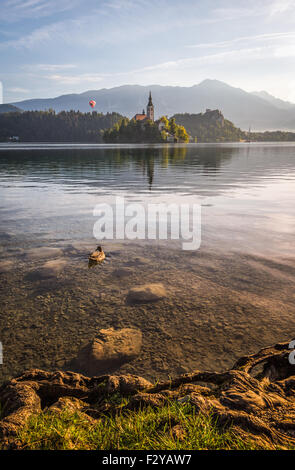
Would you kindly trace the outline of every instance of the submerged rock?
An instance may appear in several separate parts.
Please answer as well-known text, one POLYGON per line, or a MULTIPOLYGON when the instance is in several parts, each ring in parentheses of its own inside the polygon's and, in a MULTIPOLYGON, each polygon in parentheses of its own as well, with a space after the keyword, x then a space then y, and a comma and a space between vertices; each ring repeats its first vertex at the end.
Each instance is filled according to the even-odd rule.
POLYGON ((149 258, 147 258, 140 256, 136 256, 125 263, 127 267, 128 266, 133 266, 137 267, 139 265, 149 265, 151 262, 149 258))
POLYGON ((9 241, 7 240, 12 240, 15 236, 16 235, 6 232, 0 232, 0 240, 9 241))
POLYGON ((153 302, 158 301, 166 297, 167 297, 167 292, 163 284, 159 283, 153 283, 135 287, 130 289, 127 296, 127 302, 132 304, 133 303, 138 303, 153 302))
POLYGON ((117 278, 122 278, 131 276, 133 273, 133 269, 131 268, 126 267, 124 268, 117 269, 112 272, 112 275, 117 278))
POLYGON ((13 268, 14 262, 10 260, 0 260, 0 273, 3 273, 11 271, 13 268))
POLYGON ((65 260, 61 259, 56 259, 58 260, 52 260, 48 261, 42 266, 41 267, 31 271, 26 277, 30 280, 41 280, 55 277, 60 273, 62 272, 67 263, 65 260))
POLYGON ((63 255, 63 251, 61 249, 52 247, 41 247, 39 248, 30 249, 24 253, 24 257, 29 260, 46 259, 56 258, 62 255, 63 255))
POLYGON ((140 353, 142 342, 142 334, 140 330, 131 328, 127 328, 116 330, 110 328, 100 330, 97 336, 87 345, 80 351, 74 363, 75 367, 87 374, 94 375, 114 369, 123 363, 129 361, 134 358, 140 353))

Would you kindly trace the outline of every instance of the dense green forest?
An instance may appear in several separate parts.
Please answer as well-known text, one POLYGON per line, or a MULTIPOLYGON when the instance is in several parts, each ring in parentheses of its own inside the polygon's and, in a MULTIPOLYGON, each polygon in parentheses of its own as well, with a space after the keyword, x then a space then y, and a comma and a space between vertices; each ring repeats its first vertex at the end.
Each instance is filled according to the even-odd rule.
POLYGON ((161 135, 156 124, 149 120, 144 126, 141 121, 130 120, 127 118, 123 118, 112 127, 104 132, 104 141, 108 143, 139 143, 143 142, 148 143, 158 143, 162 142, 161 135))
POLYGON ((98 143, 103 141, 103 131, 110 128, 123 117, 117 113, 111 113, 103 114, 95 112, 89 113, 83 113, 74 111, 66 112, 64 111, 57 114, 52 110, 47 111, 31 111, 20 113, 0 113, 0 141, 8 141, 11 136, 18 136, 21 142, 88 142, 98 143))
POLYGON ((159 122, 153 122, 147 119, 144 123, 141 121, 136 121, 135 119, 129 120, 127 117, 118 122, 110 129, 104 132, 104 138, 105 142, 112 143, 162 143, 167 142, 167 139, 177 142, 188 142, 189 137, 184 127, 177 125, 173 117, 169 121, 166 117, 162 117, 159 121, 162 123, 161 130, 159 130, 159 122))
POLYGON ((174 117, 177 124, 184 126, 196 142, 222 142, 239 141, 245 139, 245 133, 240 129, 235 127, 233 123, 225 119, 224 118, 220 111, 216 110, 212 111, 207 109, 206 113, 194 114, 190 114, 186 113, 182 114, 175 114, 174 117))

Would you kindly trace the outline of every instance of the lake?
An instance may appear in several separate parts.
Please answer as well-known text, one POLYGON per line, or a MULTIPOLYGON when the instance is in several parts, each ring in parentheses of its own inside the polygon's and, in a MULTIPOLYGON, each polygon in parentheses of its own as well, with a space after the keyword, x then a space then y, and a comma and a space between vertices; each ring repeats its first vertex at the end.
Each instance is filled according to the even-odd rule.
POLYGON ((294 280, 295 274, 294 242, 295 236, 295 144, 289 143, 207 144, 135 146, 119 145, 0 144, 0 293, 1 311, 0 340, 3 345, 3 363, 0 367, 0 380, 32 367, 47 369, 66 368, 80 349, 102 328, 139 328, 143 336, 142 352, 136 359, 119 367, 120 373, 133 373, 155 379, 199 369, 220 370, 230 367, 237 358, 274 342, 288 340, 295 336, 294 280), (93 233, 95 205, 108 203, 113 206, 116 197, 124 197, 126 204, 135 203, 147 207, 150 203, 197 204, 201 207, 201 247, 196 251, 183 251, 180 240, 106 240, 101 242, 108 257, 105 264, 88 269, 88 253, 98 245, 93 233), (167 297, 158 302, 130 305, 125 301, 129 289, 143 284, 160 282, 166 287, 167 297), (48 260, 56 260, 61 266, 56 276, 43 278, 37 275, 48 260))

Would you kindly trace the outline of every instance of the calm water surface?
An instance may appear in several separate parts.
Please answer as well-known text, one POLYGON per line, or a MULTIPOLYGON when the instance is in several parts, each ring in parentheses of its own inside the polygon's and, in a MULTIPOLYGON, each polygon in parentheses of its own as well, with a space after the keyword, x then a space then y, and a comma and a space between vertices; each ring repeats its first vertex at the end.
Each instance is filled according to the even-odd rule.
POLYGON ((126 146, 0 144, 0 269, 2 261, 1 312, 0 339, 4 344, 8 360, 2 369, 4 378, 20 371, 25 367, 61 368, 95 332, 97 328, 133 326, 141 329, 144 336, 142 356, 122 371, 139 373, 150 377, 167 376, 171 373, 204 367, 216 369, 228 366, 240 355, 277 341, 295 336, 294 284, 295 196, 295 144, 242 144, 169 146, 126 146), (124 196, 127 202, 139 202, 145 205, 152 202, 199 203, 202 207, 202 245, 197 253, 182 252, 178 243, 168 241, 149 245, 138 240, 120 246, 106 241, 103 247, 112 255, 102 270, 87 270, 87 248, 96 247, 92 232, 95 219, 92 212, 96 204, 107 202, 113 204, 115 196, 124 196), (32 256, 32 248, 49 246, 60 248, 68 264, 56 284, 39 280, 30 274, 48 260, 32 256), (163 282, 169 291, 168 300, 150 306, 132 307, 125 304, 127 289, 144 282, 163 282), (133 270, 129 276, 118 279, 117 267, 133 270), (216 365, 216 350, 220 359, 216 365), (103 292, 104 300, 98 297, 103 292))
POLYGON ((265 253, 292 254, 292 245, 294 241, 295 187, 295 146, 291 144, 248 144, 135 147, 121 147, 54 145, 31 145, 19 144, 15 146, 1 144, 0 149, 0 213, 2 230, 16 234, 42 235, 55 239, 91 238, 94 221, 93 210, 96 204, 106 202, 112 203, 115 196, 124 196, 127 202, 159 202, 198 203, 202 205, 202 232, 203 244, 209 242, 221 249, 227 248, 265 253))

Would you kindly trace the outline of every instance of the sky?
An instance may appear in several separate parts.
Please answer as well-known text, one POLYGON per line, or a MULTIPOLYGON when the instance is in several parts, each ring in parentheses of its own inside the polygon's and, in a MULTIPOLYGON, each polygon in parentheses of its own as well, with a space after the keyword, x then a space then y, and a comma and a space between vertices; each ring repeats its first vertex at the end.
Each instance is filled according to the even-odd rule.
POLYGON ((0 80, 3 86, 3 102, 8 103, 33 98, 44 98, 117 86, 125 84, 191 86, 207 78, 220 80, 248 91, 264 90, 282 99, 295 102, 295 15, 294 0, 83 0, 0 0, 0 80))

